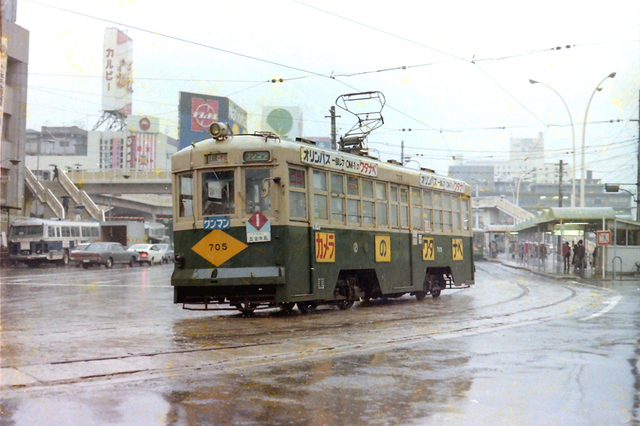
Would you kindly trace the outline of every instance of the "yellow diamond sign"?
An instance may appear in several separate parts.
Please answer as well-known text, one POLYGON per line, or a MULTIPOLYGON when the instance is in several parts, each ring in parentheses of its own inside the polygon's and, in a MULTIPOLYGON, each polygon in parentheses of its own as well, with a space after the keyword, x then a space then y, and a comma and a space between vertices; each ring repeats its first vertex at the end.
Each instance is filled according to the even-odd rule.
POLYGON ((219 229, 216 229, 212 231, 196 244, 192 248, 192 250, 217 267, 236 255, 249 246, 236 239, 219 229))

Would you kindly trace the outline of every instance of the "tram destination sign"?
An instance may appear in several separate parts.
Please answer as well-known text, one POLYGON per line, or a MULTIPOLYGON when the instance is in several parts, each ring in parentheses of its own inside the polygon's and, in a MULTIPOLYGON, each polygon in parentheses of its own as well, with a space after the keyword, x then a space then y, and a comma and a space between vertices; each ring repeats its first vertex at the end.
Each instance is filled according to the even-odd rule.
POLYGON ((447 190, 462 193, 464 193, 465 189, 465 185, 463 182, 448 178, 432 174, 421 173, 420 178, 420 182, 422 186, 432 188, 447 190))
POLYGON ((375 162, 367 161, 363 159, 354 159, 339 153, 329 152, 307 147, 301 147, 301 161, 304 163, 323 166, 331 169, 340 170, 372 177, 377 177, 378 171, 378 166, 375 162))

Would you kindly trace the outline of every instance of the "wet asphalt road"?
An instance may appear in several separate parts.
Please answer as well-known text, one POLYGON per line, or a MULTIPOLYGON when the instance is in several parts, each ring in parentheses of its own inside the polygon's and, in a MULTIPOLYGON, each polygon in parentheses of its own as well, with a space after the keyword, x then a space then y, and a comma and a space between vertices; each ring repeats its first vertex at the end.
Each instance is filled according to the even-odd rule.
POLYGON ((325 307, 310 315, 285 315, 276 310, 260 311, 248 319, 233 311, 211 312, 186 311, 172 304, 171 266, 90 270, 72 268, 8 269, 1 270, 1 312, 0 425, 250 425, 254 424, 333 425, 640 425, 640 282, 584 283, 557 281, 490 263, 478 263, 477 285, 469 289, 444 291, 441 297, 420 302, 409 296, 396 300, 355 306, 347 312, 325 307))

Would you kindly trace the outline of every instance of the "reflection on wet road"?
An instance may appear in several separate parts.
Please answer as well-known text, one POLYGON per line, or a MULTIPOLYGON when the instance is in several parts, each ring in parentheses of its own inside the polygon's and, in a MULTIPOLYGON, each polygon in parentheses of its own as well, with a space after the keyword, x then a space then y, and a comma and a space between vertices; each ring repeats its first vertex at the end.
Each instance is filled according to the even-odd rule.
POLYGON ((476 285, 469 289, 444 292, 440 298, 420 301, 410 297, 354 306, 351 310, 319 309, 314 315, 284 314, 276 310, 260 311, 248 319, 234 312, 193 312, 172 304, 171 267, 122 268, 85 272, 76 269, 2 270, 2 340, 0 424, 488 424, 638 424, 638 372, 640 291, 638 283, 591 285, 555 281, 490 263, 479 263, 476 285))

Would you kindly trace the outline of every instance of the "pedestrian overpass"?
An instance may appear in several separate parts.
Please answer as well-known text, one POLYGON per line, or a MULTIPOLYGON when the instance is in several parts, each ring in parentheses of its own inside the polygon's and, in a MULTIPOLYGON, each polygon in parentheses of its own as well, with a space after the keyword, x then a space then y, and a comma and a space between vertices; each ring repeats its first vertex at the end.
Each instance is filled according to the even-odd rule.
POLYGON ((103 221, 113 216, 122 217, 143 216, 145 221, 155 222, 158 216, 171 217, 172 212, 170 172, 148 170, 106 169, 92 171, 84 170, 60 171, 57 180, 40 180, 25 166, 25 184, 29 191, 25 191, 25 211, 31 211, 32 205, 36 203, 36 211, 42 211, 45 217, 56 217, 62 219, 91 219, 103 221))

